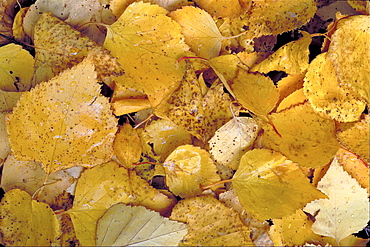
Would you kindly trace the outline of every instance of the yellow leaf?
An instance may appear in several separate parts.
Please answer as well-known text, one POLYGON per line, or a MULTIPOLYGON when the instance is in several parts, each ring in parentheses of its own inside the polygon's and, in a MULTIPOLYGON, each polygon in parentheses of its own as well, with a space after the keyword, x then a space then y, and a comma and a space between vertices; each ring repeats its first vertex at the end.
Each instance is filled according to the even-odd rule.
POLYGON ((146 137, 146 142, 152 143, 155 154, 160 156, 163 162, 167 157, 173 150, 179 146, 192 143, 191 135, 183 128, 179 126, 168 120, 161 119, 161 120, 154 121, 145 127, 145 132, 143 133, 146 137))
POLYGON ((140 206, 134 207, 127 206, 123 204, 116 204, 108 209, 105 213, 99 220, 97 224, 97 238, 96 240, 97 246, 125 246, 129 245, 152 246, 176 246, 188 231, 186 225, 182 223, 170 220, 161 216, 157 213, 140 206))
POLYGON ((188 246, 254 246, 249 236, 250 232, 249 228, 243 224, 238 215, 235 211, 227 207, 212 196, 200 196, 186 199, 179 202, 174 208, 170 217, 170 219, 185 222, 190 225, 189 232, 184 238, 181 245, 188 246))
POLYGON ((14 39, 24 44, 31 44, 32 42, 31 38, 30 37, 26 35, 23 24, 24 18, 29 9, 29 7, 25 7, 21 8, 14 18, 13 27, 12 27, 14 39))
POLYGON ((280 48, 266 59, 258 64, 253 66, 250 71, 253 72, 267 73, 271 71, 283 71, 289 74, 299 74, 303 72, 308 68, 309 56, 309 51, 308 47, 311 42, 311 37, 309 33, 302 31, 303 37, 296 41, 289 42, 280 48))
POLYGON ((187 6, 173 12, 168 15, 182 26, 182 33, 184 36, 186 42, 197 56, 202 57, 208 59, 218 56, 220 52, 221 48, 221 43, 224 37, 222 36, 210 14, 203 10, 195 7, 187 6))
POLYGON ((0 112, 4 112, 11 111, 18 101, 22 94, 21 92, 8 92, 0 90, 0 112))
POLYGON ((370 103, 370 51, 369 47, 370 33, 370 16, 366 15, 357 15, 341 19, 337 25, 337 29, 331 37, 331 43, 327 54, 327 58, 332 61, 335 68, 336 75, 340 84, 351 87, 355 93, 365 99, 367 103, 370 103))
POLYGON ((9 154, 11 149, 10 145, 6 128, 6 116, 4 113, 0 113, 0 165, 8 155, 9 154))
POLYGON ((0 47, 0 90, 15 92, 20 91, 26 91, 30 89, 32 76, 34 72, 34 65, 35 61, 28 51, 24 50, 20 45, 13 44, 10 44, 0 47))
POLYGON ((353 91, 349 88, 341 87, 337 79, 334 65, 331 61, 327 59, 327 53, 322 53, 315 58, 311 63, 304 79, 304 92, 315 111, 322 116, 327 118, 331 118, 341 122, 350 122, 358 120, 366 106, 365 102, 354 95, 353 91))
POLYGON ((257 136, 258 132, 260 131, 260 127, 257 123, 253 118, 235 117, 228 122, 216 131, 215 135, 209 140, 210 152, 217 163, 222 164, 235 170, 237 169, 241 157, 252 145, 257 136))
POLYGON ((324 165, 331 161, 332 158, 340 147, 335 136, 335 122, 331 120, 325 119, 316 114, 307 103, 302 105, 298 105, 277 113, 272 113, 270 117, 271 122, 275 128, 274 132, 271 128, 267 133, 279 146, 278 150, 283 153, 286 157, 302 166, 313 168, 324 165), (276 130, 279 135, 277 135, 276 130))
POLYGON ((302 104, 307 100, 306 96, 305 96, 302 88, 300 89, 295 91, 282 100, 278 107, 277 106, 276 112, 279 112, 294 106, 297 105, 302 104))
POLYGON ((168 114, 168 118, 176 124, 185 128, 188 132, 204 142, 208 141, 214 134, 216 130, 232 118, 232 114, 230 110, 231 102, 230 97, 224 93, 222 84, 218 83, 214 83, 204 96, 202 90, 204 82, 196 78, 195 72, 191 69, 186 71, 186 77, 185 77, 181 87, 172 95, 169 101, 170 107, 168 114))
POLYGON ((6 193, 0 204, 0 220, 1 243, 8 246, 51 246, 56 240, 60 233, 59 230, 59 223, 56 216, 52 210, 47 204, 33 200, 28 193, 18 189, 14 189, 6 193))
POLYGON ((306 203, 319 198, 325 198, 326 196, 316 189, 309 181, 300 169, 298 165, 289 160, 280 153, 266 149, 255 149, 248 152, 242 156, 239 167, 232 179, 232 183, 240 201, 247 212, 255 216, 257 219, 264 220, 271 218, 280 218, 292 214, 298 209, 303 207, 306 203))
POLYGON ((95 246, 96 225, 98 220, 106 211, 111 206, 118 203, 123 203, 133 205, 141 205, 153 210, 165 213, 172 202, 169 198, 152 187, 144 180, 137 176, 135 172, 119 166, 114 162, 110 162, 85 171, 81 175, 76 186, 75 197, 72 209, 68 211, 76 231, 77 237, 83 246, 95 246))
POLYGON ((200 186, 205 186, 220 181, 220 177, 217 173, 217 169, 210 157, 210 154, 206 151, 198 147, 190 145, 184 145, 176 148, 167 158, 163 164, 166 175, 166 183, 170 191, 179 196, 184 198, 194 196, 202 193, 200 186))
POLYGON ((148 98, 153 107, 157 106, 163 99, 168 94, 174 91, 179 85, 184 73, 184 62, 178 63, 178 59, 189 54, 189 47, 184 43, 180 25, 166 15, 168 11, 158 6, 140 2, 135 2, 129 6, 116 22, 109 27, 104 47, 111 51, 113 56, 117 57, 119 62, 125 70, 125 74, 117 79, 116 83, 129 89, 133 89, 148 95, 148 98))
POLYGON ((362 14, 367 14, 365 13, 369 14, 369 9, 366 9, 366 7, 368 4, 368 2, 360 0, 347 0, 347 3, 358 12, 362 14))
POLYGON ((241 14, 243 11, 242 4, 241 6, 241 1, 237 0, 195 0, 194 2, 201 8, 208 12, 211 15, 217 17, 225 17, 234 18, 241 14))
POLYGON ((137 132, 132 127, 130 124, 125 124, 120 128, 118 133, 117 133, 113 144, 114 152, 116 156, 123 166, 129 169, 133 168, 133 164, 139 161, 141 156, 142 150, 140 137, 139 137, 137 132))
POLYGON ((96 43, 54 16, 49 12, 44 12, 34 26, 34 42, 36 49, 35 60, 36 58, 35 66, 36 70, 33 79, 33 84, 37 84, 43 81, 47 81, 68 68, 70 68, 79 63, 89 54, 92 54, 91 58, 93 59, 97 75, 98 80, 102 80, 110 85, 107 78, 113 75, 119 75, 123 73, 115 58, 110 55, 109 51, 100 46, 96 43))
POLYGON ((100 86, 96 81, 96 74, 91 60, 88 59, 71 69, 64 72, 50 81, 40 84, 29 92, 24 93, 7 121, 7 126, 12 150, 17 158, 21 160, 41 161, 46 174, 77 165, 92 166, 106 162, 113 154, 113 141, 117 123, 109 108, 108 99, 100 95, 100 86))
POLYGON ((369 115, 365 115, 365 118, 358 122, 354 123, 354 125, 348 128, 343 129, 336 133, 340 143, 349 149, 349 150, 358 155, 366 162, 370 165, 370 151, 369 142, 370 130, 369 132, 370 119, 369 115))
POLYGON ((277 84, 280 96, 279 101, 280 102, 289 95, 301 88, 303 87, 303 80, 305 76, 306 73, 305 72, 303 73, 294 75, 292 74, 285 77, 278 81, 277 84))
POLYGON ((240 70, 238 74, 230 86, 238 101, 241 105, 255 114, 261 116, 266 116, 272 111, 279 99, 279 92, 271 79, 261 74, 257 74, 249 73, 244 70, 240 70))
POLYGON ((151 108, 151 105, 146 95, 137 91, 130 89, 128 89, 121 85, 115 85, 114 90, 111 101, 112 108, 115 115, 118 116, 131 113, 146 109, 151 108))
POLYGON ((369 220, 369 214, 368 195, 365 189, 361 188, 357 181, 346 172, 343 169, 335 158, 325 176, 320 181, 317 188, 327 195, 329 199, 319 199, 307 204, 303 210, 315 216, 315 221, 312 226, 312 230, 317 234, 331 237, 335 239, 338 246, 341 240, 353 233, 357 232, 364 228, 369 220))

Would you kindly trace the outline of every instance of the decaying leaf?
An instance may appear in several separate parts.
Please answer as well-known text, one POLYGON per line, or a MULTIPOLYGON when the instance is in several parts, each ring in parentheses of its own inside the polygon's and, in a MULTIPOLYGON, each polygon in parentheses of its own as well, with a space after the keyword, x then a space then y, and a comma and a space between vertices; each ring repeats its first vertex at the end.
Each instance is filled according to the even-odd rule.
POLYGON ((242 156, 239 167, 232 179, 232 183, 240 201, 247 212, 255 216, 256 219, 265 220, 271 218, 279 218, 287 216, 294 213, 298 209, 302 207, 311 201, 320 198, 325 198, 326 196, 314 187, 300 169, 298 165, 289 160, 280 153, 266 149, 255 149, 248 152, 242 156))
POLYGON ((194 196, 199 194, 203 191, 199 186, 205 186, 220 181, 220 177, 217 173, 217 169, 208 152, 198 147, 190 145, 183 145, 176 148, 167 158, 163 164, 166 174, 166 183, 168 186, 170 191, 179 196, 184 198, 194 196))
POLYGON ((369 213, 368 195, 365 189, 361 188, 357 181, 346 172, 345 172, 336 159, 334 159, 330 166, 330 167, 326 174, 320 181, 317 188, 327 195, 329 199, 319 199, 307 204, 303 210, 315 216, 315 221, 312 226, 312 230, 317 234, 331 237, 336 240, 337 245, 339 245, 342 239, 364 228, 369 220, 369 213))
POLYGON ((209 140, 210 152, 217 163, 222 164, 235 170, 238 168, 241 156, 248 150, 255 140, 260 129, 260 127, 257 123, 253 118, 235 117, 228 122, 216 131, 215 135, 209 140))
POLYGON ((64 72, 50 81, 40 84, 29 92, 24 93, 14 109, 7 122, 7 128, 12 149, 16 157, 21 160, 31 160, 41 162, 46 173, 53 172, 77 165, 92 166, 106 162, 113 154, 113 141, 117 123, 109 108, 108 99, 100 95, 100 86, 96 81, 96 74, 91 60, 88 59, 71 69, 64 72))
POLYGON ((249 236, 250 235, 250 231, 246 225, 241 221, 238 214, 233 210, 227 207, 212 196, 202 196, 185 199, 179 202, 174 208, 169 219, 185 222, 190 225, 189 232, 184 238, 181 244, 185 246, 195 246, 199 245, 204 246, 254 246, 249 236))
POLYGON ((59 223, 56 216, 52 210, 47 204, 33 200, 28 193, 18 189, 17 189, 6 192, 4 198, 2 198, 0 206, 0 229, 1 233, 0 242, 7 246, 51 246, 56 240, 59 235, 59 223))
POLYGON ((83 246, 95 246, 96 226, 98 220, 106 211, 111 206, 118 203, 123 203, 133 205, 141 205, 153 210, 165 213, 172 202, 169 198, 152 187, 144 180, 137 176, 135 172, 119 166, 116 162, 110 162, 95 167, 91 169, 84 171, 79 179, 76 187, 74 203, 72 209, 68 211, 75 228, 77 237, 83 246))
POLYGON ((328 59, 332 61, 335 68, 337 78, 340 84, 348 86, 352 88, 354 92, 363 98, 368 103, 370 103, 370 53, 369 44, 370 36, 370 15, 355 15, 338 20, 337 29, 332 36, 330 46, 327 55, 328 59))
POLYGON ((159 213, 152 211, 140 206, 132 207, 121 204, 116 204, 109 208, 99 220, 97 224, 97 237, 96 242, 97 246, 176 246, 187 232, 187 225, 182 223, 170 220, 159 215, 159 213))
POLYGON ((266 129, 267 133, 270 137, 278 145, 277 150, 283 153, 286 157, 302 166, 313 168, 318 166, 322 166, 329 163, 339 148, 339 144, 335 136, 335 123, 331 120, 322 118, 314 112, 308 103, 302 105, 298 105, 277 113, 272 113, 270 117, 271 122, 276 130, 266 129))
POLYGON ((123 166, 129 169, 133 167, 133 163, 138 162, 140 159, 142 151, 141 142, 140 138, 138 135, 137 131, 134 130, 130 124, 124 124, 119 130, 115 137, 113 145, 115 155, 116 155, 117 159, 121 162, 123 166))
POLYGON ((337 79, 334 65, 331 60, 327 59, 327 53, 322 53, 315 58, 311 63, 304 79, 304 92, 310 103, 315 111, 322 116, 327 118, 331 118, 341 122, 351 122, 359 119, 366 105, 364 101, 354 95, 354 92, 350 88, 341 86, 337 79))
POLYGON ((31 86, 31 82, 32 76, 34 72, 34 65, 35 61, 29 52, 23 49, 20 45, 13 44, 9 44, 4 46, 0 47, 0 89, 4 91, 9 91, 13 92, 29 90, 31 86))

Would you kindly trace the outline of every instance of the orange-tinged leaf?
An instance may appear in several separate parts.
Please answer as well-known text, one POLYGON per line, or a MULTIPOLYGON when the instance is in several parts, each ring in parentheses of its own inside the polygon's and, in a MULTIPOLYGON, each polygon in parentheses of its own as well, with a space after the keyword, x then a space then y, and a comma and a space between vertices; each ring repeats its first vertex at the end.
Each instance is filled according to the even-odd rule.
POLYGON ((29 92, 24 93, 14 109, 7 122, 7 128, 12 149, 16 157, 21 160, 31 160, 41 162, 46 173, 53 172, 77 165, 92 166, 106 162, 113 154, 113 141, 117 123, 109 108, 108 99, 100 95, 100 86, 96 81, 96 74, 91 60, 87 59, 73 68, 64 72, 50 81, 40 84, 29 92))
POLYGON ((185 37, 185 41, 196 55, 208 59, 218 56, 220 52, 221 48, 221 43, 224 37, 222 36, 210 14, 203 10, 192 6, 186 6, 179 10, 170 13, 170 17, 179 23, 182 27, 182 33, 185 37))
POLYGON ((198 147, 190 145, 183 145, 176 148, 167 158, 163 164, 166 175, 166 183, 169 188, 169 190, 175 194, 184 198, 194 196, 202 193, 200 186, 205 186, 220 181, 220 177, 217 173, 217 169, 208 152, 198 147))
POLYGON ((300 169, 298 165, 289 160, 280 153, 266 149, 255 149, 248 152, 242 156, 239 167, 232 179, 232 183, 240 201, 247 212, 253 215, 258 219, 263 220, 271 218, 280 218, 294 213, 297 209, 301 208, 309 202, 319 198, 325 198, 326 196, 314 187, 300 169))
POLYGON ((329 163, 339 148, 339 144, 335 136, 335 125, 334 121, 327 119, 321 117, 314 112, 308 103, 295 106, 280 112, 271 114, 270 118, 271 122, 275 128, 275 130, 269 129, 267 134, 278 144, 278 150, 283 153, 286 157, 302 166, 313 168, 329 163), (280 135, 276 135, 276 130, 280 135))
POLYGON ((177 246, 180 241, 188 232, 186 224, 170 220, 159 215, 159 213, 152 211, 140 206, 131 207, 123 204, 116 204, 108 209, 105 213, 99 220, 97 224, 97 238, 96 240, 97 246, 130 246, 134 245, 147 246, 177 246))
POLYGON ((352 88, 354 92, 365 99, 367 103, 370 103, 370 51, 369 47, 370 33, 370 15, 355 15, 340 20, 337 24, 337 29, 331 37, 331 43, 327 55, 328 59, 332 61, 335 68, 336 75, 340 84, 348 86, 352 88))
POLYGON ((354 125, 350 127, 337 132, 337 136, 340 143, 349 149, 349 150, 358 155, 366 162, 370 165, 370 149, 369 145, 370 127, 369 128, 370 123, 370 119, 369 115, 365 115, 365 118, 358 122, 354 123, 354 125))
POLYGON ((32 76, 34 72, 34 68, 35 60, 28 51, 22 49, 22 46, 14 44, 9 44, 4 46, 0 47, 0 89, 4 91, 9 91, 13 92, 29 90, 31 86, 31 82, 32 76))
POLYGON ((185 222, 189 225, 189 233, 184 238, 181 245, 188 246, 254 246, 249 236, 250 232, 249 228, 240 220, 238 213, 223 204, 212 196, 202 196, 185 199, 179 202, 174 208, 170 217, 170 219, 185 222))
POLYGON ((133 89, 148 95, 149 100, 153 107, 157 106, 167 95, 175 90, 179 85, 184 73, 184 62, 178 63, 178 59, 189 54, 189 47, 184 43, 180 25, 166 15, 167 11, 159 6, 141 2, 135 2, 128 7, 116 22, 109 27, 104 47, 111 51, 112 55, 117 57, 125 72, 123 76, 117 78, 116 83, 129 89, 133 89))
POLYGON ((364 101, 354 95, 353 91, 347 87, 341 87, 337 79, 334 65, 331 61, 327 59, 327 53, 321 53, 311 63, 304 79, 304 92, 314 110, 320 115, 327 118, 331 118, 341 122, 351 122, 359 119, 366 105, 364 101))
POLYGON ((138 162, 140 159, 142 151, 141 142, 140 138, 137 133, 130 124, 124 124, 119 130, 119 132, 117 133, 113 144, 114 152, 116 156, 123 166, 129 169, 134 167, 133 163, 138 162))
POLYGON ((331 237, 335 239, 338 246, 341 240, 353 233, 357 232, 364 228, 369 220, 369 214, 368 195, 365 189, 360 186, 357 181, 342 169, 336 157, 331 164, 329 169, 325 175, 318 184, 317 188, 327 195, 329 199, 322 199, 316 200, 306 205, 304 210, 312 215, 316 215, 315 218, 316 219, 312 226, 312 230, 317 234, 331 237))
POLYGON ((60 231, 59 223, 56 216, 52 210, 47 204, 33 200, 28 193, 18 189, 17 189, 6 192, 4 198, 2 198, 0 206, 0 220, 1 243, 7 246, 51 246, 60 234, 59 229, 60 231))
POLYGON ((135 171, 130 171, 126 168, 120 167, 114 162, 110 162, 85 171, 81 174, 76 187, 75 197, 72 209, 68 211, 75 228, 77 237, 83 246, 95 246, 96 225, 98 220, 106 211, 111 206, 118 203, 123 203, 133 205, 141 205, 146 207, 163 213, 167 211, 172 202, 169 198, 152 187, 147 182, 136 175, 135 171))
POLYGON ((280 48, 266 59, 251 68, 250 71, 253 72, 267 73, 271 71, 283 71, 289 74, 299 74, 305 71, 308 67, 309 56, 309 51, 308 47, 311 42, 311 38, 310 34, 306 32, 302 32, 303 37, 296 41, 290 42, 280 48))
POLYGON ((217 163, 222 164, 235 170, 237 169, 241 156, 249 149, 250 149, 257 136, 258 132, 260 131, 260 127, 255 120, 251 118, 239 117, 235 117, 228 122, 216 131, 215 135, 209 140, 210 152, 217 163))

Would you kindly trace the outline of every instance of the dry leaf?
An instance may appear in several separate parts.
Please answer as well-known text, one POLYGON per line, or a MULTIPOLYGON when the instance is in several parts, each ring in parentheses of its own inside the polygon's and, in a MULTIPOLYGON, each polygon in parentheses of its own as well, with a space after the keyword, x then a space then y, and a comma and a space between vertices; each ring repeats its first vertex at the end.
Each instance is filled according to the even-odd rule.
POLYGON ((96 242, 97 246, 176 246, 187 232, 187 225, 185 224, 170 220, 161 216, 157 212, 151 211, 141 206, 133 207, 127 206, 123 204, 116 204, 108 209, 100 219, 97 224, 97 237, 96 242))
POLYGON ((0 89, 4 91, 9 91, 13 92, 29 90, 31 86, 31 82, 32 76, 34 72, 34 65, 35 61, 28 51, 24 50, 20 45, 13 44, 9 44, 4 46, 0 47, 0 89))
POLYGON ((42 162, 43 167, 47 173, 53 172, 76 165, 93 166, 107 161, 113 154, 113 141, 117 123, 109 108, 108 99, 100 95, 100 86, 96 81, 96 74, 91 60, 86 60, 73 68, 64 72, 50 81, 40 84, 29 92, 24 93, 14 109, 7 122, 8 132, 12 150, 17 158, 21 160, 30 160, 42 162))
POLYGON ((205 186, 220 181, 220 177, 217 173, 217 169, 212 160, 208 152, 195 146, 189 145, 183 145, 176 148, 167 158, 163 164, 166 175, 166 183, 172 193, 183 198, 195 196, 203 192, 200 186, 205 186))
POLYGON ((135 172, 119 166, 114 162, 110 162, 84 171, 78 181, 76 188, 75 197, 72 209, 68 211, 74 225, 77 237, 83 246, 95 246, 96 225, 98 220, 106 211, 111 206, 118 203, 123 203, 133 205, 141 205, 151 209, 165 213, 171 205, 172 201, 169 198, 152 187, 144 180, 137 176, 135 172))
POLYGON ((255 149, 248 152, 242 156, 239 167, 232 179, 232 183, 237 193, 239 199, 245 210, 256 218, 262 220, 273 218, 279 218, 287 216, 294 213, 297 209, 302 207, 311 201, 320 198, 325 198, 326 196, 309 183, 309 181, 300 169, 298 165, 289 160, 280 153, 266 149, 255 149))
POLYGON ((180 201, 174 208, 170 217, 170 219, 177 220, 189 224, 189 232, 184 238, 181 244, 185 246, 254 246, 249 236, 250 232, 248 228, 240 219, 238 214, 233 210, 227 207, 212 196, 202 196, 200 197, 194 197, 180 201))
POLYGON ((228 122, 216 131, 215 135, 209 140, 210 152, 217 163, 222 164, 235 170, 236 170, 239 165, 240 158, 252 145, 257 136, 258 132, 260 131, 260 127, 257 123, 253 118, 235 117, 228 122))
POLYGON ((353 233, 357 232, 364 228, 369 220, 369 208, 368 195, 365 189, 361 188, 357 181, 346 172, 343 169, 335 158, 325 176, 320 181, 317 188, 327 195, 329 199, 319 199, 307 204, 303 210, 315 216, 315 221, 312 226, 312 230, 317 234, 331 237, 335 239, 338 246, 341 240, 353 233))
POLYGON ((52 210, 47 204, 33 200, 28 193, 18 189, 17 189, 6 192, 4 198, 2 198, 0 206, 0 220, 1 243, 7 246, 50 246, 55 243, 56 240, 59 235, 59 223, 56 216, 52 210))

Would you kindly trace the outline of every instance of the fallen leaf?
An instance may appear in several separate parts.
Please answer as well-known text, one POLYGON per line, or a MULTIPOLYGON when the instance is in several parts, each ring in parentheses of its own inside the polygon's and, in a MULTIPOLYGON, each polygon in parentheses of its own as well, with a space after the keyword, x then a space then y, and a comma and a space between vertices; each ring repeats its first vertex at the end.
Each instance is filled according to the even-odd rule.
POLYGON ((306 73, 304 71, 304 73, 293 75, 294 74, 288 75, 289 76, 283 78, 277 82, 277 86, 279 91, 280 97, 278 102, 280 102, 289 95, 301 88, 303 87, 303 80, 305 76, 306 73))
POLYGON ((22 94, 21 92, 8 92, 0 90, 0 112, 7 112, 11 111, 18 101, 22 94))
POLYGON ((217 169, 208 152, 198 147, 190 145, 183 145, 176 148, 167 158, 163 164, 166 175, 166 183, 172 193, 183 198, 195 196, 202 193, 200 186, 210 185, 221 180, 217 173, 217 169))
POLYGON ((152 211, 140 206, 132 207, 121 204, 116 204, 109 208, 99 220, 97 224, 97 237, 96 242, 97 246, 177 246, 180 241, 188 232, 186 224, 170 220, 159 215, 159 213, 152 211))
POLYGON ((77 165, 81 165, 89 167, 106 162, 113 154, 113 141, 117 123, 109 108, 108 99, 100 95, 100 86, 96 81, 96 74, 91 60, 86 60, 73 68, 64 72, 50 81, 40 84, 29 92, 24 93, 14 109, 7 122, 7 128, 12 149, 17 159, 42 162, 43 167, 47 174, 77 165))
MULTIPOLYGON (((208 12, 211 15, 217 17, 225 17, 234 18, 241 14, 243 12, 242 3, 241 5, 242 2, 238 0, 195 0, 194 2, 201 8, 208 12)), ((244 0, 243 3, 244 5, 244 0)))
POLYGON ((8 155, 10 153, 11 149, 10 145, 6 128, 6 116, 5 114, 0 112, 0 166, 5 159, 8 155))
POLYGON ((7 1, 1 2, 0 7, 0 33, 7 37, 0 37, 0 44, 2 45, 10 43, 9 39, 5 38, 8 37, 12 37, 12 30, 13 20, 16 13, 15 6, 20 2, 18 2, 14 0, 12 1, 7 1))
POLYGON ((246 225, 240 220, 238 213, 227 207, 212 196, 202 196, 185 199, 179 202, 174 208, 170 217, 170 219, 187 223, 189 226, 188 234, 184 238, 181 244, 185 246, 254 246, 249 236, 250 235, 250 231, 246 225))
POLYGON ((34 68, 35 60, 28 51, 24 50, 20 45, 13 44, 9 44, 4 46, 0 47, 0 89, 4 91, 9 91, 13 92, 29 90, 31 86, 31 82, 32 76, 34 72, 34 68))
POLYGON ((319 199, 307 204, 303 210, 315 216, 315 221, 312 226, 312 230, 317 234, 331 237, 335 239, 338 246, 340 244, 341 240, 353 233, 357 232, 364 228, 369 220, 369 214, 368 195, 365 189, 361 188, 357 181, 346 172, 343 169, 335 158, 331 164, 329 169, 324 177, 319 181, 317 188, 327 195, 329 199, 319 199))
POLYGON ((133 205, 141 205, 153 210, 165 213, 171 205, 172 201, 169 198, 152 187, 144 180, 137 176, 135 172, 119 166, 114 162, 109 162, 84 171, 81 175, 76 186, 75 197, 72 209, 68 211, 74 225, 77 237, 83 246, 95 246, 96 226, 98 219, 105 213, 108 208, 117 203, 123 203, 133 205))
POLYGON ((307 100, 306 96, 305 96, 302 88, 298 90, 297 90, 289 95, 281 101, 276 110, 276 112, 279 112, 294 106, 305 103, 306 99, 307 100))
POLYGON ((300 169, 299 166, 286 158, 281 153, 266 149, 254 149, 244 154, 241 159, 239 167, 234 175, 232 179, 232 183, 240 201, 246 211, 251 214, 256 218, 261 220, 281 218, 292 214, 298 209, 302 207, 311 201, 320 198, 325 198, 326 196, 309 183, 309 181, 300 169))
POLYGON ((209 140, 210 152, 217 163, 222 164, 235 170, 236 170, 239 165, 240 158, 252 145, 255 140, 260 129, 260 127, 257 123, 253 118, 239 117, 235 117, 228 122, 216 131, 214 136, 209 140))
POLYGON ((33 200, 28 193, 18 189, 7 192, 1 201, 0 212, 0 218, 1 243, 7 246, 50 246, 56 242, 56 240, 60 233, 60 229, 58 220, 51 208, 47 204, 33 200))

